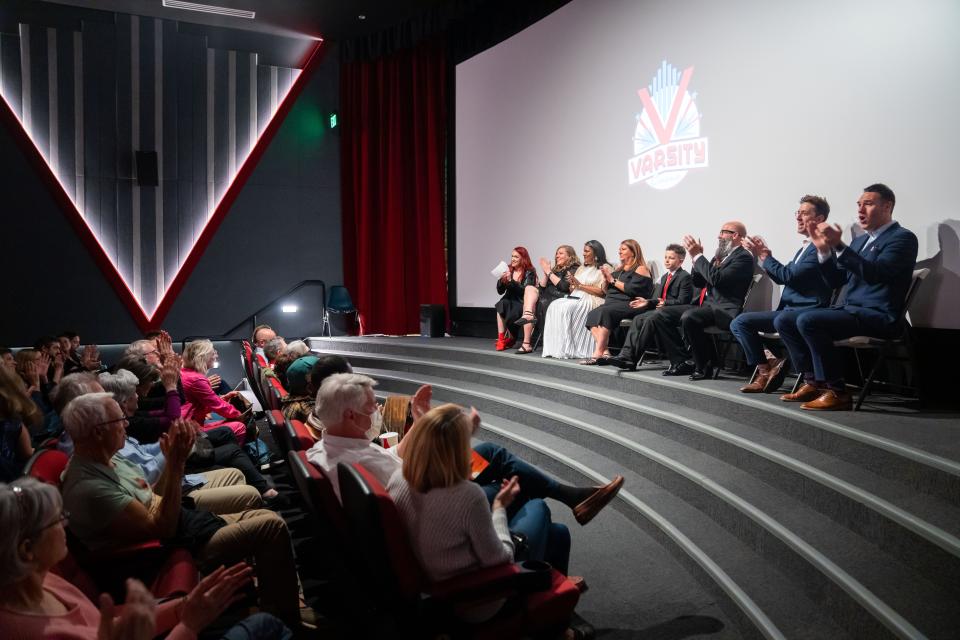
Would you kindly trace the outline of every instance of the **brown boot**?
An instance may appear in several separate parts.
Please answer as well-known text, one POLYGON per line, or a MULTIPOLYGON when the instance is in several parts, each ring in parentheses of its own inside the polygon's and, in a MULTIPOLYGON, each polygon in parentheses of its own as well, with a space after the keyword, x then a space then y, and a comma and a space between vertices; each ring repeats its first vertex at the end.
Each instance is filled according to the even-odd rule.
POLYGON ((808 402, 817 398, 823 394, 823 390, 809 383, 804 383, 796 393, 789 393, 785 394, 780 397, 781 401, 788 402, 808 402))

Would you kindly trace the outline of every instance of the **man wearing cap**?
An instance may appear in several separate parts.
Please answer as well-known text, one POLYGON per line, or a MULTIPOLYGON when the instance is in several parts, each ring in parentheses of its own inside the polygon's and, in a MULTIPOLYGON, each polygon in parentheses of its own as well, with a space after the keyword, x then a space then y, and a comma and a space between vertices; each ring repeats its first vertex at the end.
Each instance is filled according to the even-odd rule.
POLYGON ((306 421, 313 408, 315 391, 310 383, 310 372, 318 360, 317 356, 309 355, 295 360, 287 369, 286 374, 288 395, 281 400, 281 411, 286 419, 306 421))

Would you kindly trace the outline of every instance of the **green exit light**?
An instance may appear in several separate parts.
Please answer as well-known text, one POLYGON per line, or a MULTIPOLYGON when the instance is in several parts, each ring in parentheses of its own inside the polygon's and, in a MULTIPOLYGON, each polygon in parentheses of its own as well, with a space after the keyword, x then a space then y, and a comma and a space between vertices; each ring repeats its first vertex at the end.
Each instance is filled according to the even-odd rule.
POLYGON ((331 129, 333 129, 337 127, 338 123, 338 117, 336 112, 330 114, 329 119, 329 125, 331 129))

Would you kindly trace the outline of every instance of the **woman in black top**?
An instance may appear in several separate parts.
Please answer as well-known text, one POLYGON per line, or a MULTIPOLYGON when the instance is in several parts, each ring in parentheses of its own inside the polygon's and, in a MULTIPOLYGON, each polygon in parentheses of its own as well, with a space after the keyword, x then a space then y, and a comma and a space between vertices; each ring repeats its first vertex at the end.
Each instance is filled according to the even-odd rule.
POLYGON ((599 357, 609 357, 608 344, 611 331, 619 327, 621 321, 626 318, 631 318, 643 310, 629 307, 629 303, 633 298, 640 297, 648 298, 652 295, 654 283, 638 242, 629 238, 621 243, 619 249, 620 265, 614 272, 608 264, 601 267, 607 285, 605 303, 589 313, 586 320, 586 325, 595 339, 595 349, 592 357, 579 363, 593 366, 599 357))
MULTIPOLYGON (((503 296, 496 304, 498 335, 496 350, 502 351, 515 345, 516 337, 510 329, 520 318, 524 309, 525 290, 529 287, 536 293, 536 274, 527 250, 519 245, 513 251, 508 269, 497 282, 497 293, 503 296)), ((523 324, 524 340, 521 350, 524 354, 533 351, 530 347, 530 336, 533 328, 532 324, 523 324)))
POLYGON ((537 317, 544 318, 550 303, 557 299, 562 298, 570 293, 570 284, 567 277, 568 273, 573 274, 581 264, 573 246, 563 245, 557 248, 553 266, 544 258, 540 258, 540 264, 543 274, 540 278, 538 284, 540 291, 537 317))

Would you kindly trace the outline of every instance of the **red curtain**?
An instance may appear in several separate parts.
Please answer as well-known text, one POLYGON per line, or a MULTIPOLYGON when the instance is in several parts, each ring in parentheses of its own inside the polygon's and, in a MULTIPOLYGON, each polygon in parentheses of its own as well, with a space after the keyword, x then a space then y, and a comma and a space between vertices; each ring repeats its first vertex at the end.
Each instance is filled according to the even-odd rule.
POLYGON ((445 161, 447 118, 446 88, 447 74, 445 49, 440 43, 427 43, 407 51, 370 61, 345 62, 341 65, 340 96, 342 125, 341 154, 344 279, 359 312, 364 333, 406 334, 419 331, 419 304, 447 304, 443 182, 445 161))

